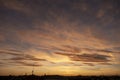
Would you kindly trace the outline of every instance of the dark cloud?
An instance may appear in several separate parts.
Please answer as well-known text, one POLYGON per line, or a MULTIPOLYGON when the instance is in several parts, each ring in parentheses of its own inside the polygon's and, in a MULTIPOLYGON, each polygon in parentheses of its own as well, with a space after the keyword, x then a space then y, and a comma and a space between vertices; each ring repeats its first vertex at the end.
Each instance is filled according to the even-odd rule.
POLYGON ((112 47, 111 49, 113 50, 120 51, 120 47, 112 47))
POLYGON ((57 52, 54 54, 57 54, 67 56, 73 61, 77 61, 88 62, 107 62, 112 61, 110 60, 111 56, 99 54, 80 54, 82 55, 77 54, 73 54, 65 53, 57 52))
POLYGON ((35 58, 34 56, 31 56, 27 57, 15 57, 8 59, 11 60, 25 60, 38 61, 48 61, 45 59, 35 58))
POLYGON ((22 53, 23 51, 12 49, 4 49, 7 51, 11 52, 22 53))
POLYGON ((12 55, 12 58, 8 59, 3 59, 6 60, 25 60, 38 61, 46 61, 48 60, 44 59, 37 58, 31 55, 22 53, 21 51, 15 50, 8 50, 6 51, 0 51, 0 54, 8 55, 12 55))
POLYGON ((70 60, 77 61, 90 62, 109 62, 111 60, 107 59, 111 57, 110 56, 98 54, 83 54, 81 55, 77 55, 69 57, 72 59, 70 60))
POLYGON ((98 53, 96 52, 101 53, 120 53, 119 51, 106 49, 101 49, 87 48, 82 48, 74 46, 67 45, 63 45, 61 48, 57 48, 57 47, 53 49, 64 52, 77 53, 82 53, 80 52, 84 51, 93 52, 91 51, 98 53))
POLYGON ((60 48, 54 47, 54 51, 55 50, 66 52, 70 52, 77 53, 81 52, 81 49, 77 47, 73 46, 63 45, 62 48, 60 48))
MULTIPOLYGON (((5 57, 3 57, 0 59, 2 61, 0 62, 1 68, 2 66, 4 67, 5 66, 7 67, 8 66, 9 67, 9 66, 36 66, 37 67, 37 66, 43 66, 41 64, 37 64, 36 62, 47 61, 46 59, 37 58, 33 56, 28 54, 22 54, 21 52, 15 50, 8 50, 8 51, 13 51, 13 52, 6 52, 6 51, 1 51, 0 54, 2 53, 2 54, 4 54, 3 56, 5 55, 5 57), (8 58, 6 56, 12 56, 8 58), (16 53, 14 53, 14 51, 16 51, 16 53)), ((1 56, 2 56, 2 55, 1 56)))
POLYGON ((23 58, 27 60, 28 58, 28 60, 39 61, 48 61, 45 59, 40 59, 35 57, 31 55, 26 54, 22 57, 25 57, 23 58))
POLYGON ((35 61, 48 61, 46 59, 42 59, 34 57, 35 56, 25 55, 29 57, 19 56, 14 57, 7 59, 2 59, 5 60, 14 60, 12 61, 17 60, 22 61, 22 60, 35 61))
POLYGON ((96 66, 92 63, 83 63, 89 66, 96 66))
POLYGON ((103 65, 112 65, 112 63, 106 63, 105 64, 104 62, 99 64, 103 65))
POLYGON ((27 62, 17 61, 14 63, 20 64, 24 66, 33 66, 31 67, 36 66, 34 67, 43 66, 40 64, 31 63, 29 62, 30 63, 27 62))
POLYGON ((82 48, 82 49, 90 51, 94 51, 107 53, 120 53, 120 52, 108 50, 102 49, 94 49, 86 48, 82 48))
POLYGON ((19 56, 22 55, 15 52, 4 51, 0 51, 0 54, 6 54, 15 56, 19 56))
POLYGON ((0 62, 0 66, 4 66, 4 63, 2 62, 0 62))

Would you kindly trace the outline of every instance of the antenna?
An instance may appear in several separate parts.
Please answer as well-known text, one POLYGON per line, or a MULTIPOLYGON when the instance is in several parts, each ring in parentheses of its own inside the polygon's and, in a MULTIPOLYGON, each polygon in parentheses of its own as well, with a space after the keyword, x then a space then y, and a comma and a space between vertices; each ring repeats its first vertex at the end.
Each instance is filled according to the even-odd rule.
POLYGON ((34 75, 34 65, 33 63, 32 75, 34 75))

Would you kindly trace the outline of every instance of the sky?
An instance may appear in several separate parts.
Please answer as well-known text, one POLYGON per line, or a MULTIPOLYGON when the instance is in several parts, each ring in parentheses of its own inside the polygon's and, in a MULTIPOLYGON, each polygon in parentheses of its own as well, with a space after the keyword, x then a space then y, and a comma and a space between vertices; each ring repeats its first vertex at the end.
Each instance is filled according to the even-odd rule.
POLYGON ((22 75, 26 74, 30 75, 33 69, 34 70, 34 74, 39 75, 45 75, 43 74, 52 75, 120 75, 120 0, 0 0, 0 75, 22 75))

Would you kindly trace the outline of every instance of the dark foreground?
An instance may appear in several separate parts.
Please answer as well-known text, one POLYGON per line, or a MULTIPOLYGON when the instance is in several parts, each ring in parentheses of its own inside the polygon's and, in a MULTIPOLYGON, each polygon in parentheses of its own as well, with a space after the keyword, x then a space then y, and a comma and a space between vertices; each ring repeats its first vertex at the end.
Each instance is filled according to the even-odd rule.
POLYGON ((0 76, 0 80, 120 80, 120 76, 59 76, 55 75, 49 76, 51 75, 43 76, 36 76, 32 75, 30 76, 0 76))

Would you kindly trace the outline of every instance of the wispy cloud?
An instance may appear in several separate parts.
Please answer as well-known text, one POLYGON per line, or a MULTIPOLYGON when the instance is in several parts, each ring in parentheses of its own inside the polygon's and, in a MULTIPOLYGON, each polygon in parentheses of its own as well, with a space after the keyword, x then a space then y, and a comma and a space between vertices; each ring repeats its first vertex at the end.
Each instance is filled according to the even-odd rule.
MULTIPOLYGON (((45 59, 36 58, 35 56, 27 54, 25 54, 21 51, 17 50, 7 50, 5 51, 0 51, 0 54, 8 55, 13 56, 11 58, 3 59, 1 60, 8 60, 17 61, 15 60, 19 61, 23 61, 25 60, 32 61, 48 61, 45 59)), ((5 56, 5 58, 6 58, 6 57, 5 56)))
POLYGON ((46 59, 42 59, 36 58, 34 56, 31 56, 27 57, 14 57, 7 60, 25 60, 38 61, 48 61, 46 59))
POLYGON ((56 52, 56 54, 67 56, 72 60, 75 61, 90 62, 108 62, 112 60, 108 59, 112 57, 111 56, 98 54, 80 54, 82 55, 76 54, 70 54, 66 53, 56 52))
POLYGON ((96 66, 92 63, 83 63, 89 66, 96 66))
POLYGON ((36 66, 34 67, 43 66, 41 64, 37 64, 28 62, 19 61, 15 61, 15 63, 19 65, 19 64, 23 66, 33 66, 31 67, 36 66))
POLYGON ((64 45, 60 48, 55 48, 56 50, 64 52, 69 52, 73 53, 71 52, 76 53, 81 53, 83 51, 93 52, 97 52, 100 53, 98 52, 103 53, 108 53, 106 54, 111 53, 120 53, 120 52, 116 51, 109 50, 105 49, 98 49, 88 48, 84 48, 73 46, 68 45, 64 45))
POLYGON ((112 65, 112 63, 103 63, 105 62, 99 64, 106 65, 112 65))
POLYGON ((5 51, 0 51, 0 54, 6 54, 16 56, 22 55, 17 52, 5 51))

